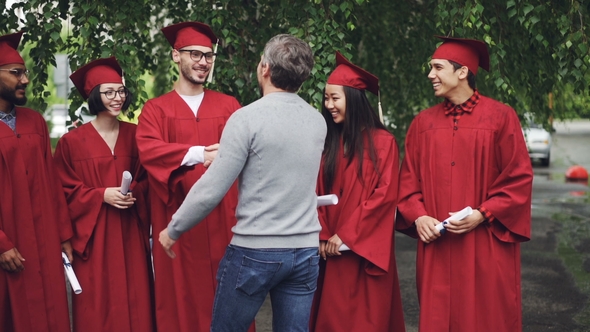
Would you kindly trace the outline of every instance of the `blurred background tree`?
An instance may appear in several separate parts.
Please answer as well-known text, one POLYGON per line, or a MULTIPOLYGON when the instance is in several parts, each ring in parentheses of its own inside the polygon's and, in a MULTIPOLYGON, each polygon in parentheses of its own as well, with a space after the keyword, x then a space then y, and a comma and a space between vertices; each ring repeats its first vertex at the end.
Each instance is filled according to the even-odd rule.
MULTIPOLYGON (((511 105, 519 114, 532 113, 538 122, 549 126, 552 118, 563 119, 589 116, 590 43, 588 38, 590 5, 588 1, 512 0, 411 0, 401 1, 379 0, 223 0, 213 1, 161 0, 44 1, 32 0, 18 2, 0 0, 4 10, 0 19, 0 33, 10 33, 25 28, 25 55, 33 73, 31 91, 35 107, 42 111, 51 97, 49 74, 57 53, 68 53, 72 71, 95 58, 116 56, 125 71, 126 84, 136 96, 132 109, 138 111, 147 99, 169 91, 178 74, 170 56, 171 48, 159 30, 169 24, 192 20, 204 22, 211 26, 221 40, 215 67, 215 81, 208 87, 233 95, 245 106, 259 97, 256 75, 256 68, 266 40, 279 33, 291 33, 309 42, 317 56, 313 74, 300 91, 300 95, 316 107, 320 107, 327 75, 334 69, 335 50, 341 51, 355 63, 377 75, 381 81, 381 98, 388 126, 401 143, 410 122, 419 111, 438 102, 434 97, 431 85, 427 78, 429 58, 439 42, 435 35, 480 39, 488 43, 491 59, 491 72, 479 71, 477 80, 478 88, 482 93, 511 105)), ((72 122, 78 117, 73 112, 83 104, 78 92, 72 91, 69 99, 72 122)))
POLYGON ((394 130, 399 138, 405 133, 408 124, 417 112, 438 102, 434 97, 430 82, 427 78, 429 58, 440 41, 432 35, 450 36, 483 40, 488 44, 491 61, 490 73, 479 70, 477 77, 477 85, 480 92, 511 105, 519 114, 532 113, 537 123, 543 124, 549 129, 552 119, 566 119, 590 115, 589 74, 590 60, 588 32, 590 27, 589 1, 513 0, 459 1, 455 0, 419 1, 421 0, 399 2, 369 1, 357 15, 359 22, 366 22, 350 33, 350 39, 357 56, 355 60, 381 77, 382 98, 388 114, 396 126, 394 130))

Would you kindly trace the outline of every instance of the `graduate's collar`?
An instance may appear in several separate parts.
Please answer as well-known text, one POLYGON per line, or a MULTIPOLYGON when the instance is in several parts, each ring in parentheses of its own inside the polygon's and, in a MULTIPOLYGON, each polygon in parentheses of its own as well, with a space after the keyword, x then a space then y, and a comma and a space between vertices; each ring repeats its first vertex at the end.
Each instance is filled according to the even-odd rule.
POLYGON ((445 111, 445 115, 449 115, 455 112, 464 112, 471 113, 475 106, 479 103, 480 97, 478 90, 475 90, 472 96, 467 100, 460 105, 456 105, 451 102, 446 98, 443 104, 443 107, 445 111))

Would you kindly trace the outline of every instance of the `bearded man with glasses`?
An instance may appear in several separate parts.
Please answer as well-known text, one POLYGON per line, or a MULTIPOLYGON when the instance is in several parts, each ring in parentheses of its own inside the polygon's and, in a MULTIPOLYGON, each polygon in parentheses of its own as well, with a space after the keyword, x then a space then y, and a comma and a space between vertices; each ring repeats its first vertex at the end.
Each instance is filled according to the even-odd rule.
POLYGON ((19 106, 26 104, 25 92, 29 80, 24 61, 17 50, 23 32, 0 36, 0 187, 2 191, 0 202, 0 324, 2 331, 44 331, 53 332, 70 331, 68 308, 61 251, 65 251, 69 259, 73 261, 71 245, 69 241, 73 234, 65 199, 57 174, 54 170, 47 125, 42 115, 36 111, 19 106))
MULTIPOLYGON (((227 95, 203 88, 215 60, 213 45, 219 41, 209 26, 198 22, 185 22, 164 27, 162 31, 172 47, 172 59, 178 66, 180 74, 173 91, 148 101, 142 109, 137 130, 137 141, 140 159, 148 174, 149 181, 152 230, 160 231, 165 228, 195 182, 204 174, 206 169, 216 156, 218 143, 227 120, 240 106, 236 99, 227 95)), ((237 191, 235 183, 225 197, 204 222, 183 237, 176 253, 183 259, 171 260, 161 247, 152 249, 155 277, 156 323, 158 331, 210 331, 217 268, 232 235, 231 228, 236 224, 235 211, 237 203, 237 191)))

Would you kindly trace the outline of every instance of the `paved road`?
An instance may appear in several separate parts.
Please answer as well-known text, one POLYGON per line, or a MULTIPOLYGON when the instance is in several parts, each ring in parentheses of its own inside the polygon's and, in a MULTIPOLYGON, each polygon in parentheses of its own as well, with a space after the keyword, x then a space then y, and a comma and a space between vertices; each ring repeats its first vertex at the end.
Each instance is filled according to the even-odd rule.
MULTIPOLYGON (((522 245, 523 330, 532 332, 555 331, 590 331, 590 309, 588 305, 588 297, 590 293, 590 192, 587 184, 578 184, 566 183, 564 173, 572 165, 581 165, 590 171, 590 121, 578 121, 566 123, 555 123, 554 145, 552 149, 552 159, 549 167, 544 167, 534 164, 535 174, 533 188, 533 221, 532 240, 522 245)), ((396 234, 396 252, 406 324, 408 332, 417 331, 419 309, 415 287, 415 240, 401 234, 396 234)), ((269 301, 267 301, 256 319, 259 332, 272 332, 269 301)))
MULTIPOLYGON (((548 169, 549 173, 553 173, 555 175, 559 175, 564 172, 569 167, 573 165, 582 165, 586 170, 590 171, 590 120, 576 120, 578 121, 557 122, 553 125, 556 131, 553 136, 554 144, 551 151, 551 164, 548 169)), ((535 170, 543 173, 540 168, 535 170)))

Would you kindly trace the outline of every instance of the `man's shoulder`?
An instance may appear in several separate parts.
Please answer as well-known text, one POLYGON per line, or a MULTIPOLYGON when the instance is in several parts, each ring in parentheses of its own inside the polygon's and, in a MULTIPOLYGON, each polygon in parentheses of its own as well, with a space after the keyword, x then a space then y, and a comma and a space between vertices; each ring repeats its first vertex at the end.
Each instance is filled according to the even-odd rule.
POLYGON ((43 116, 40 112, 34 110, 26 107, 17 107, 19 106, 15 107, 16 113, 16 117, 22 119, 25 117, 28 118, 37 120, 41 120, 45 121, 44 117, 43 116))
POLYGON ((273 93, 262 97, 251 103, 241 108, 240 111, 244 113, 250 112, 256 110, 272 112, 277 108, 293 107, 298 109, 304 108, 317 116, 323 121, 323 118, 319 112, 297 94, 291 93, 273 93))
POLYGON ((146 104, 158 104, 167 103, 174 98, 174 94, 178 94, 173 90, 157 97, 152 98, 148 100, 147 100, 146 104))
POLYGON ((232 117, 247 117, 254 112, 259 120, 263 114, 270 113, 275 113, 277 108, 284 109, 285 105, 282 101, 289 100, 288 105, 299 108, 303 107, 307 109, 312 117, 316 116, 318 121, 325 122, 323 116, 318 111, 297 95, 290 95, 286 98, 282 98, 282 95, 276 94, 273 93, 262 97, 245 106, 242 107, 233 114, 232 117))
POLYGON ((174 106, 183 102, 182 100, 176 91, 173 90, 157 97, 152 98, 146 101, 147 102, 143 105, 141 113, 139 117, 141 124, 141 118, 143 118, 149 114, 151 116, 162 116, 167 113, 166 109, 169 109, 174 106))
POLYGON ((480 102, 482 107, 487 107, 492 108, 496 110, 500 110, 508 112, 509 111, 514 111, 514 109, 508 105, 500 101, 486 96, 480 95, 480 102))
POLYGON ((250 112, 254 110, 263 109, 268 109, 269 101, 263 97, 258 99, 247 105, 241 107, 236 113, 241 113, 241 114, 250 112))
POLYGON ((28 114, 26 115, 32 114, 36 116, 37 115, 41 116, 41 114, 37 111, 34 110, 30 108, 17 106, 16 105, 15 109, 17 113, 17 117, 20 114, 28 114))
POLYGON ((205 96, 209 95, 210 96, 217 98, 229 100, 237 100, 236 98, 230 95, 217 91, 208 89, 204 89, 205 93, 205 96))
POLYGON ((422 110, 415 116, 414 121, 416 121, 422 119, 427 119, 437 115, 441 112, 442 112, 443 104, 442 102, 422 110))
POLYGON ((202 104, 210 106, 213 101, 219 111, 223 109, 227 112, 233 113, 234 112, 241 107, 241 105, 238 100, 234 97, 223 93, 207 89, 204 90, 205 96, 202 104))
POLYGON ((440 102, 425 109, 420 112, 421 114, 424 113, 428 114, 429 113, 435 112, 441 109, 442 108, 444 103, 442 102, 440 102))

